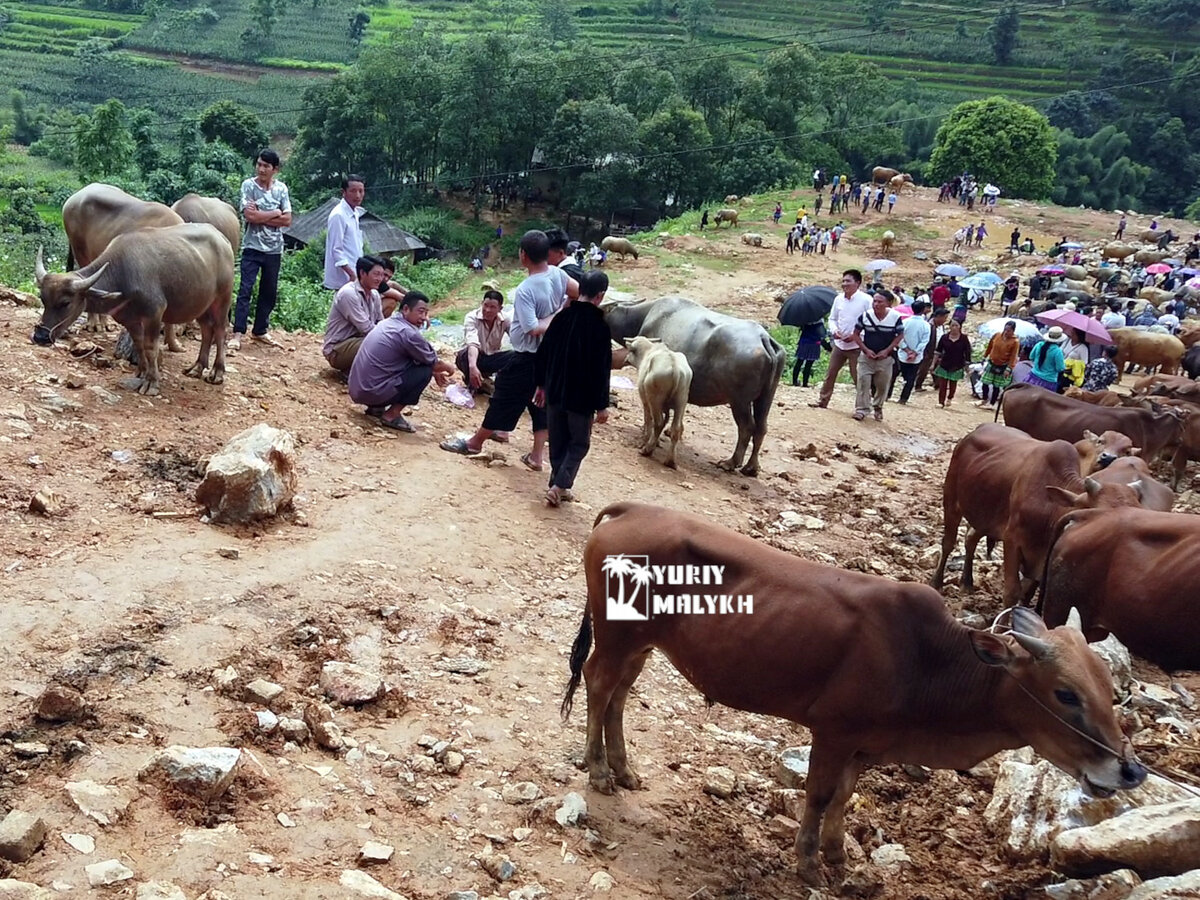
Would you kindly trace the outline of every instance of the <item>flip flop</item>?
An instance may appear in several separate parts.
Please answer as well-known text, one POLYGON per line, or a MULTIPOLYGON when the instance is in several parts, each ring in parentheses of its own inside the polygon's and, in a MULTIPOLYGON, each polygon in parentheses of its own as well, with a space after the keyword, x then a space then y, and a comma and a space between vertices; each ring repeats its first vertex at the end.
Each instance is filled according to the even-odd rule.
POLYGON ((467 455, 475 453, 468 445, 466 439, 460 437, 456 437, 451 439, 446 439, 439 444, 440 448, 449 452, 467 455))
POLYGON ((385 419, 380 415, 379 422, 381 426, 394 430, 407 433, 414 433, 416 428, 402 416, 400 416, 393 420, 385 419))
POLYGON ((559 489, 551 486, 546 492, 545 499, 548 506, 555 507, 559 507, 562 499, 559 489))
POLYGON ((520 461, 529 469, 536 472, 540 472, 544 470, 544 466, 534 464, 531 459, 531 454, 527 453, 520 458, 520 461))

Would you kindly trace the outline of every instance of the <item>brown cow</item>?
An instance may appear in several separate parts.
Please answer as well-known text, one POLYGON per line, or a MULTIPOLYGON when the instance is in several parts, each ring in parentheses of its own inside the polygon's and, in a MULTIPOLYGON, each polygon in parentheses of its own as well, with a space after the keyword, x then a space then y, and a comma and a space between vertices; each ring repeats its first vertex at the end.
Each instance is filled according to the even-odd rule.
POLYGON ((1086 391, 1078 387, 1072 386, 1063 391, 1065 396, 1095 405, 1111 407, 1120 405, 1120 395, 1110 390, 1086 391))
POLYGON ((1146 775, 1112 713, 1112 680, 1107 668, 1072 627, 1048 631, 1029 609, 1013 610, 1013 632, 1004 636, 966 628, 949 613, 941 596, 928 587, 820 565, 769 547, 701 516, 625 501, 603 509, 584 549, 588 604, 570 655, 570 676, 562 711, 568 714, 582 675, 587 681, 587 742, 585 756, 591 787, 606 793, 642 785, 627 757, 622 720, 627 696, 653 649, 658 648, 707 699, 738 709, 783 718, 809 727, 814 740, 803 815, 795 845, 803 879, 819 883, 818 845, 830 866, 844 864, 844 808, 864 767, 895 762, 962 770, 1004 748, 1028 745, 1100 795, 1141 784, 1146 775), (625 614, 638 612, 638 584, 647 620, 625 614))
POLYGON ((1134 653, 1170 671, 1200 668, 1200 606, 1195 585, 1200 584, 1200 516, 1138 509, 1075 512, 1064 519, 1048 558, 1045 583, 1038 602, 1049 623, 1064 623, 1072 606, 1079 611, 1082 629, 1088 640, 1097 641, 1113 634, 1134 653))
MULTIPOLYGON (((180 224, 184 221, 178 214, 164 204, 140 200, 113 186, 100 183, 92 183, 74 193, 65 201, 62 211, 63 223, 69 245, 67 269, 83 268, 94 262, 116 236, 146 227, 162 227, 180 224)), ((90 331, 104 331, 107 327, 105 314, 89 312, 86 329, 90 331)))
MULTIPOLYGON (((961 583, 965 590, 973 590, 973 558, 980 539, 1002 540, 1005 605, 1025 602, 1038 582, 1056 522, 1067 512, 1076 508, 1138 505, 1142 500, 1137 488, 1124 483, 1103 484, 1081 474, 1079 450, 1064 440, 1042 442, 1010 427, 986 423, 959 441, 952 455, 943 487, 944 528, 939 562, 929 583, 940 590, 944 582, 945 568, 957 540, 959 525, 965 519, 969 527, 964 541, 965 557, 961 583)), ((1113 460, 1105 453, 1102 466, 1113 460)))
POLYGON ((880 166, 875 166, 872 171, 872 184, 888 182, 893 178, 901 174, 897 169, 880 166))
POLYGON ((1178 375, 1158 373, 1152 375, 1142 376, 1135 381, 1132 387, 1132 391, 1137 394, 1147 394, 1151 393, 1161 396, 1175 396, 1177 391, 1182 389, 1185 395, 1200 388, 1200 384, 1185 375, 1178 375))
POLYGON ((1176 493, 1171 487, 1154 478, 1145 460, 1136 456, 1124 456, 1115 460, 1106 467, 1093 473, 1091 477, 1095 480, 1104 484, 1123 484, 1135 489, 1140 495, 1142 508, 1166 512, 1173 508, 1176 493))
POLYGON ((1161 371, 1166 374, 1176 373, 1185 350, 1183 343, 1173 335, 1139 330, 1131 327, 1113 328, 1109 333, 1118 349, 1118 354, 1113 361, 1118 370, 1117 383, 1121 381, 1126 365, 1132 363, 1150 368, 1161 367, 1161 371))
POLYGON ((1139 449, 1137 454, 1152 462, 1165 449, 1176 445, 1181 436, 1183 415, 1180 411, 1167 409, 1155 410, 1133 407, 1103 407, 1066 397, 1028 384, 1018 383, 1006 389, 999 404, 1007 424, 1043 441, 1057 440, 1078 441, 1085 431, 1117 431, 1128 436, 1139 449))

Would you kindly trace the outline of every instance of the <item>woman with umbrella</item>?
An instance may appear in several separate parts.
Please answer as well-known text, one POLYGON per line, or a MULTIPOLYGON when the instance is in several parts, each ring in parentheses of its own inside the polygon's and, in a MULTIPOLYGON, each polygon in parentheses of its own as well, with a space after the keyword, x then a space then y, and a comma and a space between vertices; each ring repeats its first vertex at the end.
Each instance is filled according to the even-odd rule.
POLYGON ((834 288, 825 286, 808 286, 795 291, 784 302, 777 316, 781 324, 799 327, 801 331, 795 354, 795 360, 792 371, 792 385, 797 386, 799 372, 803 366, 803 386, 808 387, 814 363, 820 358, 822 346, 829 348, 824 318, 831 310, 837 293, 834 288))
POLYGON ((1078 330, 1072 327, 1065 327, 1067 340, 1063 347, 1064 365, 1064 372, 1066 376, 1074 386, 1078 386, 1082 383, 1089 356, 1088 349, 1083 337, 1078 330))
POLYGON ((985 364, 981 380, 983 387, 983 399, 975 405, 987 410, 998 402, 1002 392, 1012 381, 1012 371, 1018 362, 1019 354, 1019 341, 1016 335, 1016 321, 1009 320, 1005 324, 1002 331, 991 336, 984 353, 985 364))

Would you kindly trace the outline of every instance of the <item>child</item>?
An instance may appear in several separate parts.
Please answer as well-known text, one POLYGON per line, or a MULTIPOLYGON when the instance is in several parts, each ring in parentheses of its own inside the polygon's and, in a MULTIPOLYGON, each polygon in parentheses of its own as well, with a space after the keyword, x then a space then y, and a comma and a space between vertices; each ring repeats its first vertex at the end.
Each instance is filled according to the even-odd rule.
POLYGON ((939 403, 943 408, 949 407, 952 403, 957 387, 971 358, 971 346, 969 340, 962 333, 962 325, 955 317, 949 324, 948 331, 938 342, 934 360, 935 368, 933 374, 938 387, 939 403))
POLYGON ((603 425, 608 419, 609 381, 612 359, 610 330, 599 307, 609 284, 606 273, 590 270, 580 281, 578 299, 566 306, 550 323, 536 356, 534 404, 546 409, 549 432, 551 474, 545 499, 549 506, 558 507, 562 501, 575 499, 571 491, 580 466, 590 447, 592 419, 603 425))
POLYGON ((792 385, 797 387, 798 373, 803 362, 803 387, 808 388, 814 364, 820 357, 822 346, 828 345, 826 328, 822 319, 818 321, 804 325, 801 330, 795 353, 795 360, 792 370, 792 385))

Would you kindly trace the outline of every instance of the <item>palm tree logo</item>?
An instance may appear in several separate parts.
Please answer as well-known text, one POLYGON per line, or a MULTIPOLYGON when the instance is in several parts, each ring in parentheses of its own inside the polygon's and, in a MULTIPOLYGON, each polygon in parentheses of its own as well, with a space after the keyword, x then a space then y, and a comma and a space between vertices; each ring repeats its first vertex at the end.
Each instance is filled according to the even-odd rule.
POLYGON ((648 556, 632 557, 623 554, 606 556, 601 568, 606 576, 606 614, 608 620, 627 621, 647 621, 649 617, 649 585, 654 577, 648 563, 648 556), (644 600, 645 612, 639 609, 639 599, 644 600), (626 589, 632 584, 632 592, 626 589), (637 561, 644 560, 644 564, 637 561))

